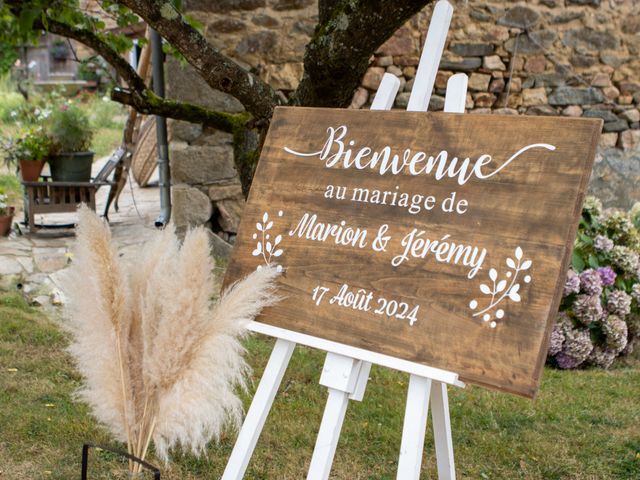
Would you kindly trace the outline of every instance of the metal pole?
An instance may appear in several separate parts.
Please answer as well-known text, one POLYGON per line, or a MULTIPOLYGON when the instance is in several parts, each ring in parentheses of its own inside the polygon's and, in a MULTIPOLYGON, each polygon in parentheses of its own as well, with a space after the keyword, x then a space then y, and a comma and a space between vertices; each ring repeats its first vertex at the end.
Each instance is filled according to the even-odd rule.
MULTIPOLYGON (((156 116, 157 162, 159 173, 160 199, 160 213, 155 222, 155 227, 162 228, 170 221, 171 213, 170 175, 168 151, 167 128, 166 118, 158 116, 156 116)), ((165 97, 165 82, 163 65, 164 61, 162 47, 162 39, 158 32, 152 29, 151 30, 152 63, 153 85, 153 90, 155 94, 161 97, 165 97)))

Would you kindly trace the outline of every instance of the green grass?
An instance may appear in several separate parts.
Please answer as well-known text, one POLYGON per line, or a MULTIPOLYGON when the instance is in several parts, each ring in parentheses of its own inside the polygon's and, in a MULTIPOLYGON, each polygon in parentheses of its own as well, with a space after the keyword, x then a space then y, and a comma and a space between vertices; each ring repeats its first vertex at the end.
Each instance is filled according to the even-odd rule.
MULTIPOLYGON (((458 478, 477 479, 640 479, 640 366, 636 359, 608 371, 565 372, 547 369, 538 398, 532 401, 471 386, 450 390, 450 404, 458 478)), ((73 401, 72 393, 81 382, 64 350, 67 341, 57 322, 45 319, 40 312, 29 308, 19 295, 0 296, 0 472, 0 479, 67 479, 79 477, 81 447, 84 440, 114 445, 92 420, 86 407, 73 401)), ((246 475, 248 479, 304 479, 326 399, 326 389, 317 384, 324 356, 320 351, 297 347, 246 475)), ((364 400, 349 405, 331 477, 338 479, 395 479, 408 376, 374 366, 364 400)), ((207 458, 197 459, 189 455, 177 455, 169 468, 163 468, 163 480, 219 478, 233 446, 234 433, 227 435, 219 446, 210 447, 207 458)), ((114 454, 92 453, 92 478, 119 478, 126 467, 114 454)), ((246 344, 256 387, 273 341, 253 336, 246 344)), ((428 432, 425 447, 423 478, 437 478, 432 437, 428 432)), ((245 395, 247 405, 252 394, 245 395)))
POLYGON ((92 149, 95 153, 96 159, 109 155, 122 143, 123 132, 124 124, 126 120, 126 109, 121 105, 96 95, 87 96, 87 101, 82 103, 82 107, 89 115, 91 124, 95 131, 92 143, 92 149))
POLYGON ((95 153, 95 160, 111 154, 122 142, 123 132, 122 128, 115 129, 113 128, 100 128, 95 132, 92 142, 92 149, 95 153))

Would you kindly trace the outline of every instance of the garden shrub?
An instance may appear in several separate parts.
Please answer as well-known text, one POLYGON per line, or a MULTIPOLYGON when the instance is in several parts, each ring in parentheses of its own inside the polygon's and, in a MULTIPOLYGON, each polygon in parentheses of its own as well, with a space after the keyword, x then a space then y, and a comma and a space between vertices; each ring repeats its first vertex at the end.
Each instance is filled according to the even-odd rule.
POLYGON ((567 274, 560 310, 550 339, 549 362, 563 370, 586 366, 609 367, 617 357, 631 353, 640 333, 640 202, 628 212, 612 209, 604 211, 598 198, 588 197, 585 202, 572 257, 572 265, 567 274))
POLYGON ((107 97, 101 97, 93 95, 88 106, 87 110, 89 113, 92 127, 96 129, 104 128, 111 129, 118 129, 122 128, 123 122, 123 117, 126 113, 126 109, 121 105, 112 101, 107 97))
POLYGON ((25 103, 24 98, 16 89, 8 74, 0 76, 0 122, 12 123, 17 120, 18 113, 25 103))
POLYGON ((73 152, 80 152, 87 151, 91 148, 91 144, 93 133, 89 120, 89 115, 76 104, 64 104, 59 107, 54 109, 48 119, 47 125, 47 129, 51 142, 51 152, 55 154, 73 152))
POLYGON ((18 55, 16 47, 4 43, 0 43, 0 75, 4 75, 9 73, 16 60, 18 59, 18 55))

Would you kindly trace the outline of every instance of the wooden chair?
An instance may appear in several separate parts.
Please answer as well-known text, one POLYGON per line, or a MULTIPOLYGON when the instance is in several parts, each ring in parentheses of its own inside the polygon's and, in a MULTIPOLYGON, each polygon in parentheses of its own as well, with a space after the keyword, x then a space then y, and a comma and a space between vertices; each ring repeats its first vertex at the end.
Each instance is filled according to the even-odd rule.
POLYGON ((81 203, 87 204, 92 210, 96 210, 95 199, 97 190, 102 186, 113 185, 112 181, 108 181, 108 177, 126 156, 128 152, 121 146, 111 156, 99 173, 89 182, 53 182, 50 177, 41 177, 43 181, 28 182, 22 181, 25 192, 24 199, 25 221, 33 232, 39 228, 35 222, 35 214, 75 212, 81 203))

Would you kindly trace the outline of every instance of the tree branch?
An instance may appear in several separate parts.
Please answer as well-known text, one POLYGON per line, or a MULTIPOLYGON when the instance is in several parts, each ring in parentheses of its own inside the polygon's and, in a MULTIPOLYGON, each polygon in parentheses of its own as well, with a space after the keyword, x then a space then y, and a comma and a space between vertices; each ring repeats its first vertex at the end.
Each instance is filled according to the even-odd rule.
POLYGON ((258 132, 254 129, 239 128, 235 130, 233 135, 234 155, 234 162, 241 184, 243 195, 247 198, 259 158, 261 147, 260 142, 261 138, 258 132))
POLYGON ((334 10, 336 6, 340 0, 318 0, 319 24, 323 24, 327 22, 331 17, 334 10))
POLYGON ((353 94, 369 64, 369 60, 376 50, 403 24, 433 0, 341 0, 335 4, 330 0, 324 2, 324 8, 333 7, 327 20, 319 24, 313 37, 306 48, 304 60, 305 71, 300 84, 290 99, 290 104, 310 106, 345 107, 349 105, 353 94))
POLYGON ((71 38, 89 47, 105 59, 109 64, 113 66, 118 73, 127 83, 132 89, 143 91, 147 88, 143 80, 126 60, 115 50, 108 44, 91 31, 87 29, 73 27, 69 25, 55 20, 48 17, 46 20, 46 26, 40 19, 34 20, 33 29, 38 30, 45 30, 69 38, 71 38))
POLYGON ((127 90, 116 88, 111 92, 111 99, 117 102, 131 106, 140 113, 157 115, 169 118, 204 124, 232 134, 238 129, 245 126, 251 116, 247 113, 233 114, 208 110, 196 105, 162 98, 156 95, 145 85, 144 81, 127 61, 122 57, 108 44, 90 30, 71 26, 62 22, 46 17, 46 26, 41 19, 34 20, 33 29, 38 30, 46 30, 64 37, 73 39, 89 47, 106 60, 126 82, 131 87, 127 90))
POLYGON ((258 123, 268 122, 273 112, 274 107, 282 102, 273 89, 259 78, 244 69, 214 48, 199 32, 185 21, 183 17, 169 0, 121 0, 120 3, 126 6, 145 20, 150 26, 156 30, 179 51, 198 73, 212 88, 220 90, 233 96, 240 101, 243 105, 255 118, 258 123))
POLYGON ((159 97, 147 88, 143 92, 114 88, 111 93, 111 100, 131 106, 139 113, 150 114, 196 123, 200 123, 228 133, 233 133, 237 130, 245 128, 251 117, 248 112, 234 113, 219 112, 211 110, 192 104, 159 97))

